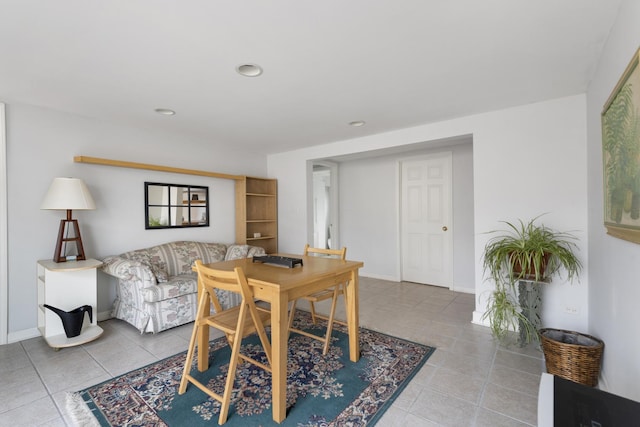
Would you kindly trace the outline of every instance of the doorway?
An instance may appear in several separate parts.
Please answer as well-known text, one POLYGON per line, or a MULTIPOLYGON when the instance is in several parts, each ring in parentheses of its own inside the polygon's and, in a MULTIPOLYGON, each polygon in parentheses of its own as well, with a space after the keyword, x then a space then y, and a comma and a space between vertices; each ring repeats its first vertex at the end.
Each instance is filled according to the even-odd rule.
POLYGON ((338 199, 338 167, 337 163, 326 161, 318 161, 313 163, 312 179, 313 183, 313 246, 317 248, 334 249, 339 248, 338 199))
POLYGON ((418 158, 401 161, 401 270, 402 280, 451 288, 453 287, 453 245, 452 172, 452 152, 444 152, 418 158))

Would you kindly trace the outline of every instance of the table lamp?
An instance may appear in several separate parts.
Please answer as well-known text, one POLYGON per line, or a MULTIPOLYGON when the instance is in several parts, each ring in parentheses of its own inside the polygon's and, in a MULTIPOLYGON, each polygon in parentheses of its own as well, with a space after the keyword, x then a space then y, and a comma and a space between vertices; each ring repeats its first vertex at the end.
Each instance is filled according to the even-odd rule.
POLYGON ((54 210, 66 210, 67 213, 66 218, 61 220, 53 261, 58 263, 73 260, 86 260, 85 256, 78 224, 77 220, 72 219, 72 210, 91 210, 95 209, 95 203, 88 189, 83 181, 77 178, 72 178, 56 177, 53 181, 41 205, 41 209, 54 210), (66 246, 67 242, 76 242, 77 256, 66 256, 66 246), (74 236, 69 238, 68 234, 73 227, 74 236), (63 253, 63 242, 65 247, 63 253))

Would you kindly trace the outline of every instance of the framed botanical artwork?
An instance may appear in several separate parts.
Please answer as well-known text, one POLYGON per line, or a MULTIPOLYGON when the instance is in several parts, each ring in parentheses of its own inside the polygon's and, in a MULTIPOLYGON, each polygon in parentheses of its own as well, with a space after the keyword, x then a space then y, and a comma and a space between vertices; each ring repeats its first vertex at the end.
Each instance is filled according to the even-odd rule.
POLYGON ((635 54, 604 106, 601 117, 602 131, 604 186, 604 224, 609 235, 640 244, 640 87, 640 48, 635 54))

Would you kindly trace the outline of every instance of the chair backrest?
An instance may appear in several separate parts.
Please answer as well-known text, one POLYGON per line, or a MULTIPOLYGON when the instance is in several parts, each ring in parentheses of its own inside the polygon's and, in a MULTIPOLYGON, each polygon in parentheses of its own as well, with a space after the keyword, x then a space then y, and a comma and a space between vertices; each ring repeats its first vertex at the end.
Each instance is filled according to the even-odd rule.
POLYGON ((248 284, 245 274, 241 267, 236 267, 234 271, 218 270, 207 267, 203 264, 201 260, 196 260, 195 265, 198 276, 199 282, 202 286, 206 287, 211 296, 215 308, 217 312, 223 311, 215 294, 215 289, 224 290, 237 293, 241 295, 244 301, 251 303, 253 302, 253 293, 248 284))
POLYGON ((334 249, 312 248, 309 244, 305 244, 304 251, 303 255, 314 254, 318 254, 336 257, 338 257, 343 260, 347 259, 346 258, 346 247, 342 247, 341 249, 334 249))

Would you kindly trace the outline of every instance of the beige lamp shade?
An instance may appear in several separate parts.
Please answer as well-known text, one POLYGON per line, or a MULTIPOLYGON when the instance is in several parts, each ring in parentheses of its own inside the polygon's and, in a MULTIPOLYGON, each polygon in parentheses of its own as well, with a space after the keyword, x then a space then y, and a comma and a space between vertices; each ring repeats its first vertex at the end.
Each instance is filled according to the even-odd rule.
POLYGON ((92 210, 96 208, 95 203, 86 185, 81 179, 75 178, 56 177, 53 181, 41 205, 41 209, 54 210, 92 210))

